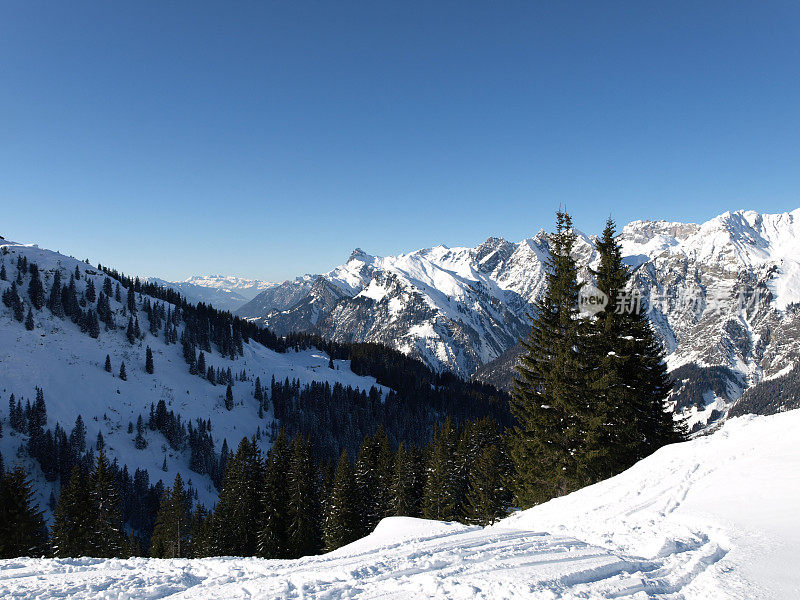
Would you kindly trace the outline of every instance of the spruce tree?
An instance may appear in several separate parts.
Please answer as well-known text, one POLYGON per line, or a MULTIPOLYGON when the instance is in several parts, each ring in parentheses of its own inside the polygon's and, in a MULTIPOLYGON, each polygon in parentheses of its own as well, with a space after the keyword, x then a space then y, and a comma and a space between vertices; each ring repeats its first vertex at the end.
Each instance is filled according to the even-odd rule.
POLYGON ((395 456, 393 477, 391 487, 391 497, 389 510, 391 515, 416 517, 420 516, 421 486, 421 476, 413 449, 407 451, 405 444, 401 442, 395 456))
POLYGON ((80 465, 75 465, 67 483, 63 485, 56 505, 52 535, 52 545, 55 556, 60 558, 86 556, 92 554, 94 531, 93 524, 95 516, 92 504, 91 489, 89 476, 80 465))
POLYGON ((39 275, 38 267, 32 265, 31 274, 31 281, 28 288, 28 294, 34 308, 41 310, 44 306, 46 299, 45 291, 39 275))
POLYGON ((288 477, 290 450, 285 431, 281 428, 269 452, 265 467, 264 484, 261 493, 261 499, 263 507, 258 535, 258 555, 264 558, 288 558, 290 554, 288 544, 288 477))
POLYGON ((30 331, 34 329, 35 325, 34 323, 32 311, 30 307, 29 308, 28 313, 25 321, 25 325, 26 329, 30 331))
POLYGON ((353 474, 346 451, 342 451, 335 473, 329 497, 327 502, 323 524, 323 534, 326 551, 332 551, 357 539, 359 526, 353 480, 353 474))
POLYGON ((87 278, 85 293, 86 300, 92 303, 96 301, 97 296, 96 291, 93 280, 91 278, 87 278))
POLYGON ((104 368, 106 372, 111 373, 112 371, 112 367, 110 357, 111 356, 107 354, 105 361, 105 363, 104 368))
POLYGON ((128 324, 126 330, 126 338, 130 344, 134 344, 137 338, 134 327, 134 323, 132 317, 129 317, 128 324))
POLYGON ((570 216, 560 210, 557 214, 556 232, 549 237, 550 255, 547 266, 545 294, 535 303, 531 333, 523 344, 524 351, 518 363, 510 407, 517 421, 509 439, 509 450, 516 469, 513 485, 517 505, 526 507, 572 491, 585 483, 579 463, 586 431, 586 418, 588 401, 584 368, 584 323, 578 313, 578 297, 580 286, 577 281, 577 267, 571 254, 576 240, 570 216))
POLYGON ((297 436, 292 440, 288 476, 289 495, 288 500, 288 542, 290 554, 297 558, 316 554, 321 550, 322 544, 320 526, 320 503, 317 472, 313 459, 310 442, 302 436, 297 436))
POLYGON ((234 400, 233 396, 232 387, 228 383, 226 391, 225 404, 225 408, 229 411, 233 409, 234 405, 234 400))
POLYGON ((181 476, 177 473, 172 488, 165 489, 156 518, 151 541, 150 556, 158 558, 179 558, 186 557, 188 552, 188 542, 191 523, 189 499, 184 488, 181 476))
POLYGON ((21 467, 17 467, 9 472, 0 473, 0 558, 6 559, 24 556, 41 557, 46 551, 47 531, 42 512, 34 501, 32 488, 25 472, 21 467))
POLYGON ((262 506, 260 493, 263 485, 263 470, 260 453, 254 442, 244 438, 239 445, 236 453, 228 462, 214 518, 214 551, 219 555, 251 556, 256 554, 257 546, 257 529, 256 524, 262 512, 262 506))
POLYGON ((664 353, 651 328, 644 303, 630 283, 631 275, 623 260, 622 248, 616 236, 616 224, 609 218, 597 246, 600 257, 599 267, 594 273, 598 287, 610 299, 605 309, 597 314, 591 325, 589 388, 596 401, 587 431, 585 479, 590 482, 599 481, 624 470, 665 444, 680 440, 682 433, 680 426, 676 425, 666 403, 671 386, 664 360, 664 353))
POLYGON ((55 316, 63 318, 65 313, 61 297, 61 277, 59 269, 55 269, 54 272, 53 281, 48 302, 48 307, 55 316))
POLYGON ((457 495, 456 474, 456 433, 449 416, 442 425, 436 427, 431 443, 426 469, 426 477, 422 508, 422 516, 427 519, 450 521, 457 520, 458 516, 459 499, 457 495))
POLYGON ((128 380, 127 379, 126 369, 124 361, 120 364, 119 378, 124 381, 128 380))
POLYGON ((365 536, 372 532, 381 517, 378 507, 376 466, 377 462, 375 447, 372 440, 369 436, 365 436, 362 443, 354 468, 354 482, 360 519, 359 537, 365 536))
POLYGON ((148 345, 146 349, 146 354, 145 369, 148 374, 154 374, 154 369, 153 354, 151 349, 148 345))
POLYGON ((126 540, 122 528, 122 522, 119 493, 115 475, 102 449, 100 449, 96 458, 95 467, 90 479, 90 497, 93 509, 91 548, 90 556, 99 557, 123 557, 126 549, 126 540))
POLYGON ((484 526, 491 525, 508 514, 510 510, 512 498, 506 482, 511 474, 511 466, 501 443, 497 443, 484 446, 469 474, 469 486, 466 498, 464 514, 466 523, 484 526))

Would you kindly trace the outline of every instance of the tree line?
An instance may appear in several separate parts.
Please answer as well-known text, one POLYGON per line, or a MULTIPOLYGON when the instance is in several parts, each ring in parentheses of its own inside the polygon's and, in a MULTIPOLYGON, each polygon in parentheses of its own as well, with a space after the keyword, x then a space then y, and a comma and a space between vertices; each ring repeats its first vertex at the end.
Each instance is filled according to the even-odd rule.
POLYGON ((299 434, 291 438, 281 429, 269 451, 263 456, 255 439, 243 438, 236 451, 227 458, 217 505, 212 511, 195 502, 196 494, 178 474, 170 487, 148 487, 137 471, 137 483, 127 480, 99 448, 90 469, 86 461, 76 462, 55 504, 53 528, 49 534, 24 472, 18 468, 3 474, 0 483, 0 558, 28 555, 119 557, 146 555, 157 557, 256 556, 267 558, 294 558, 335 549, 366 535, 386 516, 408 516, 488 525, 509 513, 512 497, 505 484, 512 469, 499 428, 489 417, 457 426, 448 418, 439 426, 425 448, 401 443, 394 449, 383 428, 364 438, 357 456, 351 458, 345 450, 337 461, 316 458, 308 437, 299 434), (142 489, 151 506, 138 506, 151 514, 138 515, 129 507, 134 485, 142 489), (157 505, 153 506, 153 493, 158 493, 157 505))

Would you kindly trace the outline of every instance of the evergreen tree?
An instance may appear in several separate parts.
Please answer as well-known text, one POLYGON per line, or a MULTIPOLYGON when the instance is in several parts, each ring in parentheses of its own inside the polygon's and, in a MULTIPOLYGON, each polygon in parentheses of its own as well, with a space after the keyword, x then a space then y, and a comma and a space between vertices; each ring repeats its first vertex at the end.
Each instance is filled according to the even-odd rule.
POLYGON ((128 323, 126 330, 126 338, 130 344, 134 344, 137 338, 135 331, 133 319, 134 318, 130 317, 128 323))
POLYGON ((229 411, 233 409, 234 403, 232 388, 230 384, 228 384, 226 391, 225 404, 225 408, 229 411))
POLYGON ((256 554, 257 546, 257 523, 263 509, 260 494, 263 484, 263 474, 260 454, 254 442, 244 438, 239 445, 236 453, 228 462, 214 518, 214 551, 220 555, 251 556, 256 554))
POLYGON ((63 318, 65 314, 64 308, 62 303, 61 290, 61 275, 59 269, 55 269, 54 272, 53 281, 48 302, 48 307, 55 316, 63 318))
POLYGON ((616 226, 610 217, 597 246, 600 257, 599 269, 594 272, 598 287, 610 300, 605 310, 601 311, 592 322, 589 355, 591 361, 589 388, 596 401, 587 431, 586 458, 583 462, 586 481, 593 482, 609 477, 626 469, 665 444, 680 440, 682 433, 680 426, 676 425, 666 403, 671 387, 662 349, 656 339, 646 315, 646 308, 638 294, 630 285, 631 274, 622 259, 622 249, 616 237, 616 226))
POLYGON ((332 551, 355 540, 358 536, 359 522, 353 483, 353 476, 349 460, 346 451, 343 451, 338 462, 326 508, 323 524, 323 534, 326 551, 332 551))
POLYGON ((377 482, 376 465, 377 461, 375 447, 372 440, 369 436, 365 436, 357 458, 354 470, 354 480, 355 492, 359 509, 360 525, 358 533, 359 537, 365 536, 372 532, 381 517, 378 507, 378 501, 376 496, 377 482))
POLYGON ((148 345, 146 349, 146 354, 145 369, 148 374, 154 374, 154 367, 153 356, 151 348, 148 345))
POLYGON ((25 321, 25 325, 26 329, 30 331, 34 329, 35 325, 34 323, 32 311, 30 307, 29 308, 28 313, 25 321))
POLYGON ((31 267, 31 281, 28 288, 28 294, 34 308, 40 310, 44 307, 46 299, 45 291, 39 275, 38 265, 32 264, 31 267))
POLYGON ((125 365, 124 360, 120 365, 119 378, 124 381, 126 381, 127 377, 125 365))
POLYGON ((394 471, 391 489, 390 515, 418 517, 420 513, 421 491, 421 474, 413 450, 406 451, 405 443, 401 442, 396 453, 394 464, 394 471))
POLYGON ((55 556, 60 558, 86 556, 91 554, 93 550, 92 542, 94 534, 93 524, 95 516, 92 503, 90 478, 80 465, 75 465, 67 483, 63 485, 56 505, 52 535, 52 545, 55 556))
POLYGON ((127 308, 131 315, 135 315, 137 310, 136 307, 135 291, 132 283, 128 288, 127 293, 127 308))
POLYGON ((288 537, 289 551, 294 558, 317 554, 321 549, 322 544, 320 526, 320 503, 317 473, 308 439, 297 435, 292 441, 288 477, 289 494, 288 499, 288 537))
POLYGON ((110 357, 111 356, 107 354, 104 367, 105 371, 111 373, 112 371, 112 367, 110 357))
POLYGON ((85 293, 86 300, 92 303, 96 301, 97 296, 96 291, 93 280, 91 278, 87 278, 85 293))
POLYGON ((550 257, 547 267, 546 292, 535 304, 531 334, 523 344, 524 352, 517 365, 517 374, 512 392, 511 411, 517 420, 509 439, 510 454, 516 469, 513 485, 517 504, 526 507, 569 492, 586 483, 578 464, 586 431, 587 397, 584 369, 584 325, 578 314, 578 296, 577 267, 571 255, 576 238, 569 215, 558 211, 556 233, 550 236, 550 257))
POLYGON ((0 265, 0 280, 6 281, 7 279, 7 273, 6 268, 4 263, 0 265))
POLYGON ((264 558, 288 558, 290 555, 288 543, 288 477, 290 450, 285 432, 281 428, 269 452, 265 467, 264 483, 261 494, 263 508, 258 536, 258 555, 264 558))
POLYGON ((158 558, 181 558, 187 556, 188 550, 188 542, 191 524, 190 509, 190 501, 184 488, 181 476, 177 473, 172 488, 165 489, 157 515, 151 540, 150 556, 158 558))
POLYGON ((507 483, 512 471, 511 464, 504 452, 502 444, 499 442, 484 446, 469 475, 469 485, 465 505, 465 521, 470 524, 475 524, 483 526, 491 525, 508 514, 510 510, 512 498, 507 483))
POLYGON ((427 462, 426 475, 422 508, 422 516, 427 519, 451 521, 458 519, 459 499, 457 495, 455 454, 457 441, 456 433, 449 416, 443 424, 435 429, 427 462))
POLYGON ((91 540, 91 551, 90 556, 99 557, 123 557, 126 549, 126 540, 122 528, 122 521, 119 492, 115 475, 102 449, 100 449, 96 458, 95 467, 90 479, 90 497, 94 516, 92 520, 93 530, 91 540))
POLYGON ((95 339, 99 338, 100 331, 100 327, 99 320, 95 311, 90 308, 87 313, 87 329, 90 336, 95 339))
POLYGON ((14 470, 0 474, 0 558, 6 559, 23 556, 40 557, 46 552, 47 529, 43 519, 43 514, 34 502, 31 485, 24 470, 17 466, 14 470))
POLYGON ((202 506, 198 506, 191 515, 189 542, 186 555, 192 558, 200 558, 210 556, 212 552, 213 534, 213 529, 212 514, 202 506))

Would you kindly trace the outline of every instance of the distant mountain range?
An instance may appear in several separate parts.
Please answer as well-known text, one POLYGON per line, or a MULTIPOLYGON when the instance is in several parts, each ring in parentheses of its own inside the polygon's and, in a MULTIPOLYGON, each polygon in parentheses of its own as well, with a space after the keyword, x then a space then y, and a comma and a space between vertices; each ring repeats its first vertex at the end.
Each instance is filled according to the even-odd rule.
MULTIPOLYGON (((635 221, 624 226, 620 235, 627 262, 634 271, 634 282, 651 308, 650 319, 667 352, 669 365, 677 381, 676 400, 701 425, 720 416, 746 389, 763 380, 789 373, 800 350, 800 325, 797 304, 800 299, 800 210, 781 214, 762 214, 752 211, 727 212, 702 224, 658 221, 635 221)), ((448 369, 462 376, 476 376, 507 387, 513 372, 518 340, 527 334, 531 305, 543 289, 545 266, 549 253, 547 235, 543 230, 518 244, 494 237, 475 247, 434 247, 396 256, 376 257, 356 248, 346 263, 323 275, 308 275, 278 284, 268 284, 251 300, 235 309, 238 315, 263 324, 279 334, 308 330, 338 341, 376 342, 392 346, 438 369, 448 369)), ((589 268, 598 260, 593 237, 580 233, 575 252, 583 280, 591 280, 589 268)))
POLYGON ((204 302, 222 310, 234 311, 250 301, 261 292, 275 285, 273 283, 255 279, 247 279, 234 276, 214 275, 201 275, 191 277, 182 281, 173 282, 153 277, 147 280, 174 289, 193 302, 204 302))

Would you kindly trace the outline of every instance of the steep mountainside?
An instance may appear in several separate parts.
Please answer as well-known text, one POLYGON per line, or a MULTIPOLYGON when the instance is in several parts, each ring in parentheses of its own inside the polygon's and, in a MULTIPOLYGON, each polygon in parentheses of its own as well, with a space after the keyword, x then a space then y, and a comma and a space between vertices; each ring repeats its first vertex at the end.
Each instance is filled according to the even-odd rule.
POLYGON ((337 345, 297 335, 290 342, 228 313, 192 304, 170 289, 126 277, 54 252, 0 239, 0 453, 5 469, 19 464, 34 477, 40 506, 45 507, 75 463, 88 459, 101 448, 129 476, 141 470, 145 481, 170 483, 178 472, 190 484, 200 503, 213 506, 228 454, 243 437, 254 437, 263 451, 270 447, 280 425, 290 434, 308 434, 319 457, 335 457, 344 448, 355 456, 364 436, 383 425, 392 442, 425 443, 434 424, 449 413, 457 421, 493 414, 502 422, 508 410, 504 397, 493 390, 453 379, 445 381, 418 362, 386 347, 337 345))
MULTIPOLYGON (((281 298, 300 297, 294 305, 273 303, 269 289, 239 310, 238 314, 275 328, 280 333, 309 330, 340 341, 374 341, 392 346, 435 367, 501 384, 510 380, 515 349, 506 354, 526 333, 530 306, 542 289, 548 251, 547 236, 542 232, 517 244, 493 237, 476 248, 435 247, 397 256, 375 257, 357 249, 345 264, 324 275, 284 282, 281 298)), ((703 224, 638 221, 626 225, 620 235, 628 262, 634 270, 634 283, 646 300, 651 321, 668 354, 671 369, 690 364, 723 369, 704 373, 709 385, 681 402, 693 421, 703 423, 718 415, 748 387, 793 365, 800 348, 800 320, 797 303, 800 298, 800 210, 772 216, 749 211, 726 213, 703 224)), ((583 279, 592 279, 587 268, 597 260, 592 238, 580 234, 576 254, 583 279)))

